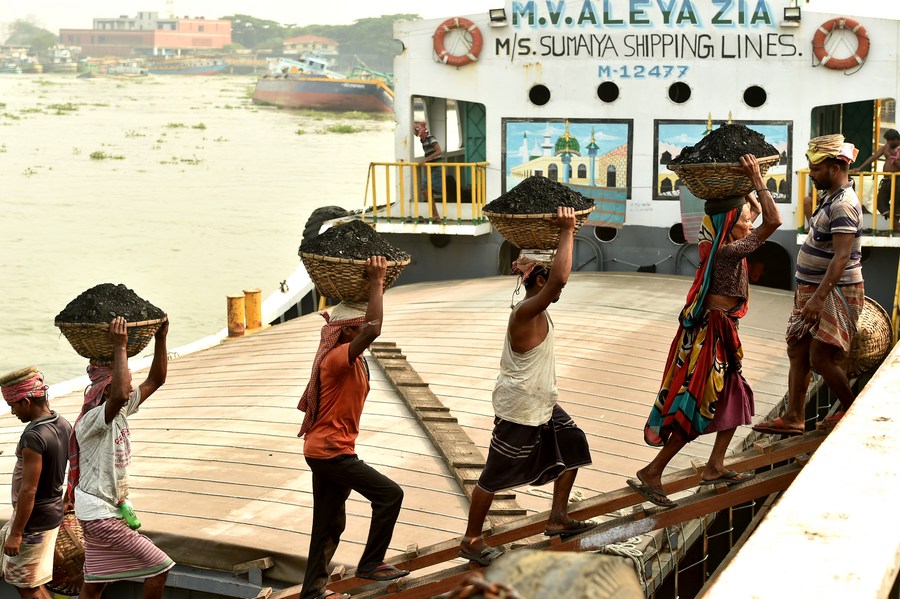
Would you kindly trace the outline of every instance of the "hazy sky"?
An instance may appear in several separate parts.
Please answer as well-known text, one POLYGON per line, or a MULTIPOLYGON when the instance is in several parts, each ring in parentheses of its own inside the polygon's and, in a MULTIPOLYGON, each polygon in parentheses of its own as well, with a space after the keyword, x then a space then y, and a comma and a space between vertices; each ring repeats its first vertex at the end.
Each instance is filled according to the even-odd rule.
MULTIPOLYGON (((285 23, 307 24, 348 24, 359 18, 398 13, 415 13, 427 18, 435 18, 476 13, 508 5, 508 0, 453 0, 446 2, 433 0, 173 0, 173 8, 176 15, 204 16, 210 18, 241 13, 285 23)), ((0 0, 0 24, 23 18, 35 20, 45 28, 56 31, 60 28, 90 28, 94 17, 113 17, 124 14, 132 16, 139 11, 156 11, 162 14, 168 13, 166 0, 81 0, 77 2, 63 2, 59 0, 0 0)), ((826 11, 849 15, 878 16, 900 19, 900 0, 797 0, 802 9, 826 11)), ((782 0, 769 0, 771 7, 783 6, 782 0)), ((569 0, 569 5, 580 6, 583 0, 569 0)), ((628 5, 628 0, 612 0, 616 4, 628 5)), ((710 0, 692 0, 698 6, 710 0)), ((602 0, 594 0, 594 5, 602 5, 602 0)))

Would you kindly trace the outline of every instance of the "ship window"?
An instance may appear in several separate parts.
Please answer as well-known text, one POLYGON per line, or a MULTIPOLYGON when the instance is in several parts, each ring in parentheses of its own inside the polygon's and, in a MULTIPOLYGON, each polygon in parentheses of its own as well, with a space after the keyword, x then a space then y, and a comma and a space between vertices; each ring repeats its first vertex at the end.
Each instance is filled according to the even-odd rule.
POLYGON ((594 226, 593 229, 594 235, 599 241, 604 242, 611 242, 616 238, 619 230, 613 227, 594 226))
POLYGON ((682 223, 674 223, 670 228, 668 232, 668 236, 671 242, 677 245, 682 245, 687 242, 685 237, 682 223))
POLYGON ((597 89, 597 95, 600 100, 607 103, 611 103, 618 99, 619 95, 619 88, 617 84, 611 81, 607 81, 600 84, 597 89))
POLYGON ((762 106, 767 101, 767 93, 762 87, 753 85, 747 88, 743 95, 744 102, 749 106, 755 108, 762 106))
POLYGON ((542 106, 548 103, 551 95, 549 90, 545 85, 539 84, 532 87, 529 92, 529 99, 534 105, 542 106))
POLYGON ((680 82, 675 82, 668 88, 668 96, 671 101, 680 104, 685 102, 690 99, 691 93, 691 88, 686 83, 680 82))

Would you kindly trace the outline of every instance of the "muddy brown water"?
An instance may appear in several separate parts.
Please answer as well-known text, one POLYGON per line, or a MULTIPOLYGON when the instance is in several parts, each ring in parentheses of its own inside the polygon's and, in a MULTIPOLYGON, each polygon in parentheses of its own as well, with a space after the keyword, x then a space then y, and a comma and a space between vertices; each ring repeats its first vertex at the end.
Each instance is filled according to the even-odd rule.
POLYGON ((167 312, 170 319, 169 347, 178 347, 224 328, 227 295, 258 286, 266 297, 299 265, 297 250, 307 216, 317 207, 332 203, 350 210, 362 207, 368 162, 393 160, 393 122, 305 114, 254 106, 249 98, 255 79, 248 77, 151 77, 142 82, 76 79, 74 75, 0 75, 0 193, 4 217, 0 222, 0 273, 5 298, 0 313, 0 373, 37 364, 51 384, 83 374, 87 362, 73 351, 54 325, 54 317, 80 292, 101 282, 123 283, 167 312), (352 134, 327 133, 327 127, 346 124, 366 130, 352 134))

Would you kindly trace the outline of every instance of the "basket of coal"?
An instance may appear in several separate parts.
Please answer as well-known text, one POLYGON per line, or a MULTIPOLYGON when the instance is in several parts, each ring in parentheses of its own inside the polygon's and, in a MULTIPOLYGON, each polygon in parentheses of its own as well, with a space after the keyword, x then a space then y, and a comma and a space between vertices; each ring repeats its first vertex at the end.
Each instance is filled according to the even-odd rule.
POLYGON ((876 368, 889 352, 894 343, 892 324, 890 316, 882 306, 867 296, 862 311, 857 322, 857 332, 853 339, 850 350, 844 363, 848 377, 855 378, 876 368))
POLYGON ((54 550, 52 580, 46 584, 47 588, 54 593, 70 596, 78 595, 82 588, 83 582, 84 554, 84 536, 82 527, 76 517, 74 510, 66 512, 59 530, 54 550))
POLYGON ((113 345, 109 338, 109 323, 119 315, 127 320, 127 334, 126 353, 130 358, 143 351, 167 317, 164 311, 142 298, 122 284, 104 283, 86 290, 68 304, 55 318, 55 324, 78 354, 89 359, 94 365, 109 365, 113 357, 113 345))
POLYGON ((384 291, 391 287, 411 260, 410 255, 387 242, 372 227, 360 220, 355 219, 346 223, 331 227, 321 234, 302 243, 298 251, 305 268, 321 296, 346 301, 367 301, 369 292, 369 285, 366 270, 366 260, 372 256, 384 256, 387 261, 387 270, 384 281, 384 291))
POLYGON ((741 124, 723 124, 708 134, 695 146, 686 146, 667 168, 676 173, 681 181, 696 197, 706 200, 712 200, 744 195, 753 190, 753 183, 744 172, 740 162, 740 157, 746 154, 752 154, 757 157, 761 175, 765 175, 769 168, 779 163, 780 156, 776 148, 766 142, 763 135, 741 124))
POLYGON ((484 214, 501 235, 518 248, 544 250, 555 249, 559 241, 559 228, 552 221, 556 216, 558 207, 570 207, 575 210, 576 220, 576 229, 581 226, 595 206, 593 201, 567 186, 541 176, 535 175, 525 179, 515 187, 486 205, 483 210, 484 214))

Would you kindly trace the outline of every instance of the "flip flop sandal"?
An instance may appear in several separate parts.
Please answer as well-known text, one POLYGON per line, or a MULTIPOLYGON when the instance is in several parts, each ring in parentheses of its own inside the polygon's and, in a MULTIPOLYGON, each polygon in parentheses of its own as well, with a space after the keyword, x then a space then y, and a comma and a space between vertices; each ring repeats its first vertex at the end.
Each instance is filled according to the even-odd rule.
POLYGON ((714 485, 722 483, 730 486, 746 482, 755 478, 756 474, 752 472, 737 473, 737 472, 730 470, 724 473, 720 476, 714 479, 701 479, 700 484, 701 486, 714 485))
POLYGON ((844 411, 837 411, 833 416, 827 417, 820 422, 816 423, 816 429, 820 431, 828 431, 834 428, 838 423, 844 415, 844 411))
POLYGON ((371 570, 363 571, 357 569, 355 576, 358 578, 380 581, 387 581, 403 577, 408 575, 409 571, 399 569, 389 564, 382 564, 371 570))
POLYGON ((583 533, 596 527, 598 523, 588 520, 589 521, 572 520, 560 529, 546 529, 543 534, 548 537, 559 536, 563 538, 583 533))
POLYGON ((797 436, 805 433, 805 428, 801 426, 791 425, 787 425, 780 416, 774 419, 751 426, 752 430, 765 434, 770 434, 792 436, 797 436))
POLYGON ((496 547, 486 546, 480 550, 469 549, 461 546, 458 556, 473 562, 475 562, 482 566, 488 566, 495 560, 505 553, 504 551, 496 547))
POLYGON ((677 504, 666 496, 661 487, 650 487, 638 479, 627 479, 627 484, 649 502, 661 507, 671 508, 676 506, 677 504))
POLYGON ((350 599, 350 595, 343 593, 338 593, 333 591, 327 590, 322 594, 316 597, 316 599, 350 599))

